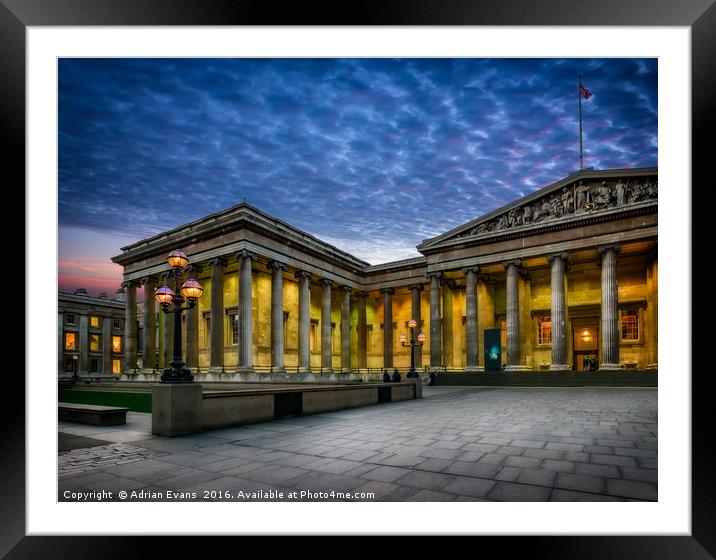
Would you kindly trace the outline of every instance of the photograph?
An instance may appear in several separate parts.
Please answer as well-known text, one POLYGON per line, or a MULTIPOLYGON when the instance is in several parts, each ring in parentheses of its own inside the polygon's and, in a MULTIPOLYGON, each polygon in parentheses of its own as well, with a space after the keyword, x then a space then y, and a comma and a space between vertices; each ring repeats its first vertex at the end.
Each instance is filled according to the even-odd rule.
POLYGON ((659 502, 658 311, 659 58, 459 57, 62 57, 57 57, 57 501, 72 502, 659 502))

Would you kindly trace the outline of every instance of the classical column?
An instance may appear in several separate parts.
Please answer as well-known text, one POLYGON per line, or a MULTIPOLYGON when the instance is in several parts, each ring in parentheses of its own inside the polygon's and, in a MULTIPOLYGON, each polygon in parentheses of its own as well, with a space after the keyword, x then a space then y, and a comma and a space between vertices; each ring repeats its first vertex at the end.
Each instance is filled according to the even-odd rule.
POLYGON ((384 368, 391 369, 393 368, 393 325, 392 302, 392 297, 395 293, 395 288, 383 288, 379 290, 384 295, 383 332, 383 346, 384 368))
POLYGON ((271 272, 271 368, 272 372, 285 372, 284 357, 284 325, 283 302, 283 272, 286 268, 286 264, 278 261, 271 261, 267 263, 267 267, 271 272))
POLYGON ((123 285, 126 290, 125 306, 124 343, 124 371, 134 371, 137 367, 137 317, 136 294, 136 284, 132 282, 125 282, 123 285))
POLYGON ((359 370, 367 368, 367 297, 367 292, 355 292, 358 299, 357 333, 357 362, 359 370))
POLYGON ((617 270, 616 264, 617 260, 617 254, 620 249, 619 245, 597 247, 601 257, 601 325, 602 357, 601 370, 617 370, 621 369, 619 354, 620 335, 619 330, 617 270))
POLYGON ((478 371, 478 329, 477 320, 478 316, 477 301, 477 274, 479 271, 479 266, 474 266, 463 269, 466 276, 466 369, 469 373, 478 371))
POLYGON ((155 280, 151 277, 146 277, 141 281, 144 285, 144 325, 143 334, 144 338, 143 343, 143 370, 147 373, 152 373, 156 367, 156 328, 155 305, 155 280))
POLYGON ((521 265, 521 260, 515 260, 504 263, 507 272, 506 287, 506 315, 507 337, 507 358, 506 371, 522 370, 527 369, 521 362, 520 316, 519 292, 518 279, 518 270, 521 265))
POLYGON ((227 263, 223 258, 212 258, 208 263, 211 268, 210 318, 210 362, 209 371, 218 373, 222 372, 224 363, 224 325, 223 270, 227 263))
POLYGON ((551 335, 552 356, 550 370, 555 371, 571 370, 571 366, 567 365, 566 336, 566 310, 565 287, 565 264, 568 257, 567 252, 558 254, 548 255, 548 260, 551 264, 551 322, 552 326, 551 335))
POLYGON ((350 331, 350 306, 351 288, 348 286, 341 286, 342 295, 341 318, 341 373, 350 373, 351 369, 350 356, 351 358, 350 331))
POLYGON ((321 280, 322 290, 321 327, 321 369, 323 373, 332 373, 332 348, 331 325, 331 290, 334 283, 329 279, 325 278, 321 280))
MULTIPOLYGON (((195 372, 198 368, 199 330, 198 332, 199 318, 199 308, 198 303, 193 308, 184 312, 185 320, 185 357, 186 367, 195 372)), ((188 269, 188 274, 190 278, 198 279, 202 269, 197 265, 190 265, 188 269)))
MULTIPOLYGON (((411 318, 415 320, 417 324, 415 336, 422 332, 421 317, 421 293, 424 289, 423 283, 413 284, 408 287, 411 292, 411 318)), ((413 351, 415 352, 415 360, 416 370, 422 370, 423 365, 422 358, 422 346, 416 346, 413 351)))
POLYGON ((648 361, 646 368, 652 370, 658 369, 658 268, 657 251, 655 247, 652 253, 646 260, 647 270, 647 321, 645 333, 647 335, 648 361))
POLYGON ((427 275, 430 280, 430 368, 438 368, 442 366, 442 350, 441 329, 440 302, 440 281, 442 277, 442 272, 434 272, 427 275))
POLYGON ((442 331, 442 363, 446 368, 450 368, 454 366, 454 350, 453 327, 453 297, 456 284, 452 278, 442 278, 442 315, 441 319, 442 331))
POLYGON ((112 374, 112 317, 104 317, 102 324, 102 349, 103 353, 102 362, 102 373, 108 374, 112 374))
POLYGON ((310 356, 310 290, 311 274, 305 271, 296 271, 295 276, 299 281, 299 327, 298 331, 299 351, 299 357, 298 364, 300 373, 311 373, 310 356))
POLYGON ((253 370, 253 320, 252 283, 252 261, 256 259, 256 255, 248 250, 241 250, 236 255, 239 265, 239 329, 238 360, 238 371, 249 371, 253 370))

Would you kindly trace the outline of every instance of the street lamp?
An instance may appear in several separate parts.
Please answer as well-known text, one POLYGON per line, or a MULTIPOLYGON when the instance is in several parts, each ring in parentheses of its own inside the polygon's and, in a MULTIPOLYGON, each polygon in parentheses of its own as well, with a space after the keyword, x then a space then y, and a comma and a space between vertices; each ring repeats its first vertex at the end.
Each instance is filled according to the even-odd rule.
POLYGON ((427 336, 422 332, 417 335, 417 342, 414 335, 414 331, 417 325, 416 320, 412 319, 407 323, 410 330, 410 340, 406 345, 407 336, 404 332, 398 336, 402 346, 410 349, 410 355, 411 359, 409 372, 411 378, 415 373, 415 355, 414 351, 416 346, 418 347, 422 346, 427 336))
POLYGON ((189 278, 179 287, 182 274, 190 261, 181 250, 175 250, 170 253, 167 260, 174 273, 174 291, 166 284, 155 291, 155 300, 161 304, 162 311, 167 314, 174 313, 174 342, 173 357, 169 368, 164 370, 160 383, 193 383, 194 377, 186 367, 182 357, 181 312, 193 308, 203 291, 201 284, 193 278, 189 278), (187 307, 181 306, 186 301, 187 307))
POLYGON ((76 381, 80 379, 79 375, 78 374, 78 357, 76 354, 72 356, 73 364, 73 373, 72 377, 73 381, 76 381))

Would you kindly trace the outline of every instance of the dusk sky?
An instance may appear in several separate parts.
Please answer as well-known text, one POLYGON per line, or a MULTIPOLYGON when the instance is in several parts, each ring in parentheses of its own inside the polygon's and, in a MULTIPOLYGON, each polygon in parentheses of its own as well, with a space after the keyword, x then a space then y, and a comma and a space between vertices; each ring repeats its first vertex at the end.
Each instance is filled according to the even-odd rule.
POLYGON ((560 179, 579 168, 577 75, 593 96, 583 102, 585 166, 599 169, 657 166, 657 59, 60 59, 59 64, 59 290, 70 291, 83 286, 93 296, 104 290, 112 297, 121 282, 121 267, 110 262, 123 246, 245 201, 261 210, 373 264, 417 256, 415 245, 560 179))

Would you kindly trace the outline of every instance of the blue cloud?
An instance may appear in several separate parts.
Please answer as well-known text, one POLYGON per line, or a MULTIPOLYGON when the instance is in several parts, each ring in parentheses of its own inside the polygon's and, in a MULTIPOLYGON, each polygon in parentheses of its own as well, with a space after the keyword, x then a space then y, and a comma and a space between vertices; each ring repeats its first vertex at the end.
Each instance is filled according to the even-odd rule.
MULTIPOLYGON (((59 216, 61 228, 81 228, 140 239, 246 200, 251 204, 374 264, 413 255, 419 241, 459 225, 569 174, 578 167, 577 74, 594 96, 584 103, 585 165, 603 168, 657 165, 657 59, 437 59, 61 59, 59 65, 59 216)), ((108 247, 108 258, 119 251, 108 247)))

